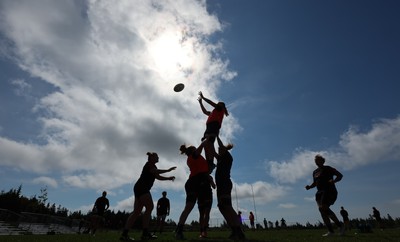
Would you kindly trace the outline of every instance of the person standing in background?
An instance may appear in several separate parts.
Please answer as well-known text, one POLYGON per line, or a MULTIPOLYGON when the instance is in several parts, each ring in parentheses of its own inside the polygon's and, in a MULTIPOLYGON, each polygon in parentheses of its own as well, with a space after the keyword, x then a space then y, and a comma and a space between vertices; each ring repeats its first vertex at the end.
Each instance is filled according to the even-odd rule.
POLYGON ((157 219, 156 232, 158 228, 159 230, 160 235, 163 231, 164 226, 166 217, 169 215, 170 211, 170 202, 168 198, 165 196, 167 196, 167 192, 165 191, 162 192, 162 197, 158 200, 157 205, 156 211, 157 217, 157 219))
POLYGON ((97 198, 92 209, 92 214, 91 218, 90 231, 92 236, 94 236, 97 230, 105 221, 104 217, 104 213, 109 207, 109 200, 105 197, 107 196, 107 192, 103 190, 102 196, 97 198))
POLYGON ((344 225, 346 230, 351 230, 350 222, 349 218, 349 214, 348 213, 344 208, 342 205, 340 212, 341 216, 342 216, 344 225))

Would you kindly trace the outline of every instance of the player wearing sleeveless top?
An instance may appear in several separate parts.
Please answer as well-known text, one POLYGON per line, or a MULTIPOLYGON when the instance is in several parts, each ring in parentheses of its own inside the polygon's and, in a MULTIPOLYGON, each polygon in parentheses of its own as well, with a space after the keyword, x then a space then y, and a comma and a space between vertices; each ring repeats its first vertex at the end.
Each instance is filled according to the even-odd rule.
POLYGON ((246 238, 240 226, 241 222, 238 218, 238 215, 234 209, 233 210, 231 195, 232 187, 232 183, 230 173, 233 161, 233 158, 229 151, 233 148, 233 144, 224 145, 217 135, 218 146, 219 144, 217 159, 217 166, 215 174, 215 177, 217 189, 217 193, 218 207, 221 213, 224 217, 231 229, 231 235, 228 237, 235 240, 242 240, 246 238))
POLYGON ((215 167, 214 160, 215 149, 214 144, 216 138, 219 134, 220 128, 221 128, 224 116, 230 116, 227 110, 224 102, 215 103, 203 95, 200 91, 198 100, 203 113, 208 116, 206 123, 206 129, 203 136, 202 141, 205 139, 204 143, 206 143, 204 147, 206 155, 206 160, 208 161, 210 170, 209 172, 210 174, 215 167), (213 107, 213 111, 208 111, 204 106, 202 100, 203 100, 213 107))
POLYGON ((333 167, 323 165, 325 162, 325 158, 320 155, 315 155, 315 163, 318 168, 313 171, 313 183, 304 187, 308 190, 312 188, 317 187, 317 191, 315 197, 322 218, 325 224, 328 229, 328 233, 327 233, 322 236, 330 236, 334 234, 334 230, 330 221, 331 219, 340 229, 340 234, 343 235, 345 227, 339 220, 334 212, 330 208, 331 205, 333 205, 337 198, 338 193, 336 188, 335 183, 340 181, 342 179, 343 175, 333 167))
POLYGON ((161 176, 160 174, 166 173, 176 169, 176 167, 172 167, 168 169, 164 170, 158 169, 156 165, 155 165, 159 160, 157 153, 153 153, 147 152, 148 160, 144 166, 141 174, 134 186, 134 197, 135 195, 134 209, 128 218, 121 236, 120 240, 125 241, 132 241, 135 239, 129 238, 128 233, 129 229, 132 227, 144 208, 145 210, 142 220, 142 226, 143 230, 142 235, 142 240, 151 239, 156 238, 156 236, 148 232, 148 229, 152 211, 154 206, 152 198, 150 191, 154 183, 155 179, 160 180, 169 180, 174 181, 175 177, 174 176, 168 177, 161 176))
POLYGON ((187 147, 183 144, 180 148, 181 154, 187 154, 187 164, 190 170, 190 174, 188 179, 185 184, 186 198, 186 202, 185 207, 180 216, 176 231, 176 239, 183 239, 183 227, 185 223, 188 216, 192 210, 201 193, 205 190, 205 186, 209 185, 208 176, 209 178, 208 170, 209 172, 208 163, 201 154, 204 147, 203 142, 198 148, 191 146, 187 147))

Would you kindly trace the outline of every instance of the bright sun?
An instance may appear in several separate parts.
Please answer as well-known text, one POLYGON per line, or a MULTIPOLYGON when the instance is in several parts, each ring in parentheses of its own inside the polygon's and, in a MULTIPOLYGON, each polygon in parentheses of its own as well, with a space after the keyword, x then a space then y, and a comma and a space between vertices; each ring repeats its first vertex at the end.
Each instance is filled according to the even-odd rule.
POLYGON ((188 70, 190 70, 193 65, 194 58, 195 54, 193 50, 193 46, 191 41, 187 40, 183 41, 182 33, 169 31, 171 32, 164 32, 150 44, 149 49, 150 54, 154 61, 155 67, 160 74, 168 76, 172 75, 176 75, 178 73, 184 73, 188 70))

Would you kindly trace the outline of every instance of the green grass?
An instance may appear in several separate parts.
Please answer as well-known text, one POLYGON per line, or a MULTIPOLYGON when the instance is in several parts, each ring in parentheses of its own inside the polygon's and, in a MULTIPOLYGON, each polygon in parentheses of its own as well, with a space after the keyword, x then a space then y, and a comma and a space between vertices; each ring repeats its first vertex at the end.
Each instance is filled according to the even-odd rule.
MULTIPOLYGON (((303 229, 284 229, 280 230, 245 231, 248 242, 257 242, 261 241, 274 242, 293 241, 322 242, 338 241, 336 242, 357 241, 361 242, 376 241, 400 241, 400 229, 389 229, 382 231, 376 230, 372 233, 356 233, 356 230, 349 231, 345 236, 336 236, 325 238, 321 236, 326 230, 315 229, 311 230, 303 229)), ((80 235, 19 235, 12 236, 6 235, 0 236, 0 241, 3 242, 104 242, 119 241, 119 237, 120 233, 115 231, 108 232, 98 232, 95 237, 86 234, 80 235)), ((232 240, 227 239, 229 232, 227 231, 218 231, 214 230, 209 232, 209 238, 205 239, 198 239, 198 232, 185 232, 184 234, 187 239, 186 241, 205 242, 205 241, 210 242, 214 241, 221 242, 227 242, 232 240)), ((154 241, 175 241, 173 232, 166 232, 161 235, 154 241)), ((129 235, 139 241, 140 235, 140 231, 131 231, 129 235)))

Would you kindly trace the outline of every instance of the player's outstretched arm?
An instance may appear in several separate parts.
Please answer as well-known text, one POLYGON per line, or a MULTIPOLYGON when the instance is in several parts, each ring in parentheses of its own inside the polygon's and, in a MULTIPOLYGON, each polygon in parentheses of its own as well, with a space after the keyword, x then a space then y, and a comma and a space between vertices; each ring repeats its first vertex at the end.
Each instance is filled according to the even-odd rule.
POLYGON ((157 178, 155 179, 162 180, 169 180, 174 181, 175 180, 175 176, 167 177, 162 176, 158 174, 159 175, 154 176, 157 178))
POLYGON ((198 99, 202 112, 206 115, 208 116, 212 113, 210 111, 206 110, 202 102, 202 98, 199 97, 198 99))
POLYGON ((217 105, 216 103, 205 97, 204 96, 201 91, 199 93, 200 97, 198 98, 202 99, 207 102, 207 103, 215 108, 217 105))
POLYGON ((176 166, 175 166, 173 167, 172 167, 168 169, 158 169, 155 171, 157 174, 161 174, 165 173, 170 172, 176 169, 176 166))

